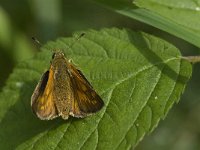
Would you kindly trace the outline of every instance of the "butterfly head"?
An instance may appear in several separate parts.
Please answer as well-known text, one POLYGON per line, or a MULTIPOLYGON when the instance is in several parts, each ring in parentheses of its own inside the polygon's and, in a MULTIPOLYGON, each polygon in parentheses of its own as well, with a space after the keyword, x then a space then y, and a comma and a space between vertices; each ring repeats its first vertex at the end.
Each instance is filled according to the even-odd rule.
POLYGON ((65 57, 63 52, 59 51, 57 51, 53 53, 52 58, 52 59, 56 59, 63 58, 65 57))

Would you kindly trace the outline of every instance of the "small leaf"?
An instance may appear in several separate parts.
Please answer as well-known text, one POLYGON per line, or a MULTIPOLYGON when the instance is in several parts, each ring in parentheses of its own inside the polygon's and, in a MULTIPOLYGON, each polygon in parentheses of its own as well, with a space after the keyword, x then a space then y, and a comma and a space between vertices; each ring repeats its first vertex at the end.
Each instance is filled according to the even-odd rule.
POLYGON ((91 30, 86 32, 86 35, 78 41, 70 48, 68 47, 74 42, 75 38, 61 38, 54 42, 50 42, 43 47, 41 52, 32 59, 20 63, 14 70, 0 96, 0 149, 64 149, 129 149, 137 144, 146 134, 150 132, 157 126, 160 119, 163 119, 172 105, 180 99, 180 95, 183 91, 192 71, 190 63, 185 60, 182 60, 179 52, 175 47, 164 41, 153 36, 144 33, 131 31, 127 29, 121 30, 115 28, 113 29, 104 29, 100 31, 91 30), (41 121, 32 114, 30 106, 30 98, 35 87, 43 72, 48 69, 53 49, 59 49, 63 51, 68 59, 72 59, 72 62, 80 69, 96 90, 101 96, 105 103, 103 109, 98 113, 83 119, 71 118, 68 120, 57 119, 49 121, 41 121))

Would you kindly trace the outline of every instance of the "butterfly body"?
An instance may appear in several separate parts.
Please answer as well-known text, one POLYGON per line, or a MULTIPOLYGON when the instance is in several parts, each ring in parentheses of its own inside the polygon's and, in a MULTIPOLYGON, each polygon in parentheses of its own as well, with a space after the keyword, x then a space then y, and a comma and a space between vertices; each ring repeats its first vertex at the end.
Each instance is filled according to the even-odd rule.
POLYGON ((54 92, 55 90, 53 97, 54 97, 54 101, 56 105, 57 109, 59 113, 58 115, 64 117, 62 118, 67 119, 69 115, 70 110, 71 102, 73 98, 73 94, 70 89, 71 87, 69 80, 70 80, 70 72, 67 66, 68 66, 68 62, 67 61, 64 57, 64 55, 57 53, 59 54, 54 54, 54 57, 52 61, 52 72, 54 72, 54 92), (63 107, 64 106, 66 107, 63 107))
POLYGON ((33 112, 42 120, 48 120, 60 116, 64 119, 68 119, 69 115, 76 117, 85 117, 93 113, 94 113, 102 108, 104 104, 102 100, 98 94, 94 90, 90 84, 80 71, 76 69, 72 63, 67 60, 62 52, 57 52, 53 54, 50 69, 46 72, 45 72, 40 81, 36 87, 31 99, 31 104, 33 112))

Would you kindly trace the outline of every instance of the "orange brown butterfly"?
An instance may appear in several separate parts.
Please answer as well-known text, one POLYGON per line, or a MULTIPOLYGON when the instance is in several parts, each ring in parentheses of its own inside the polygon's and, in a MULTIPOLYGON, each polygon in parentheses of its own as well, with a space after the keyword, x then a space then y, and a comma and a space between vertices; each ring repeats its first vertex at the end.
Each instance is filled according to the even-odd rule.
POLYGON ((64 55, 61 51, 58 51, 53 54, 50 69, 44 73, 36 87, 31 98, 31 105, 32 109, 36 116, 42 120, 50 120, 60 116, 64 119, 66 119, 70 116, 81 118, 85 117, 100 110, 104 106, 104 102, 96 92, 88 81, 84 76, 81 71, 77 69, 70 61, 66 59, 64 55))

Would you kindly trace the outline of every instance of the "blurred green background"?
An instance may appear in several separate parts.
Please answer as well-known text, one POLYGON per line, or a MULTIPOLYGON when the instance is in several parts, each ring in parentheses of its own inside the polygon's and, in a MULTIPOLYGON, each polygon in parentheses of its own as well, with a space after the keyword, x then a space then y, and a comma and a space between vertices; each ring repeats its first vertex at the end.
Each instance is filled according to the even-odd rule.
MULTIPOLYGON (((155 28, 134 20, 113 12, 112 10, 107 9, 100 5, 91 1, 75 0, 71 1, 67 0, 14 0, 1 0, 0 5, 0 91, 1 91, 7 79, 12 72, 13 69, 18 62, 29 59, 35 55, 39 50, 30 37, 37 37, 42 44, 44 44, 50 40, 54 40, 59 37, 66 36, 72 36, 73 31, 77 31, 91 29, 100 29, 106 27, 130 28, 133 30, 140 30, 160 37, 172 43, 181 50, 183 55, 195 55, 199 54, 199 48, 192 45, 165 32, 159 30, 155 28)), ((195 150, 200 149, 200 116, 199 118, 200 111, 200 85, 199 87, 200 79, 200 68, 198 64, 194 66, 193 75, 185 91, 179 104, 174 106, 164 121, 163 120, 151 135, 147 135, 143 141, 138 145, 137 150, 152 150, 156 149, 169 150, 195 150)))

